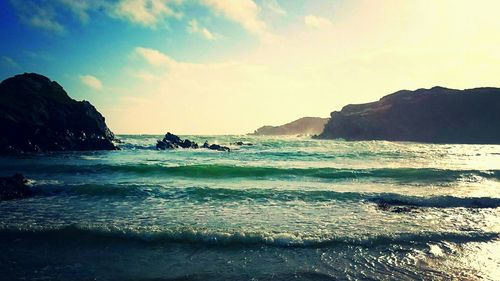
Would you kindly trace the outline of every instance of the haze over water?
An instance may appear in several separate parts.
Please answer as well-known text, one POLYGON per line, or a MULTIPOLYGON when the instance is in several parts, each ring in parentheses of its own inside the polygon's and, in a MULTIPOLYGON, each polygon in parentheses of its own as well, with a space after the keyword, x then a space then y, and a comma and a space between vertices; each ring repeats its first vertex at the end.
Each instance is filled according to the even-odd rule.
POLYGON ((179 280, 334 280, 355 279, 376 280, 467 279, 498 280, 500 264, 500 147, 496 145, 468 145, 428 144, 378 141, 352 142, 300 138, 233 136, 186 136, 192 140, 227 145, 236 141, 251 142, 253 146, 233 146, 230 153, 199 149, 155 150, 153 143, 162 136, 142 136, 122 135, 121 151, 52 153, 1 158, 0 169, 6 174, 20 172, 30 178, 37 196, 27 199, 1 202, 0 208, 0 271, 6 279, 40 278, 74 280, 179 280))

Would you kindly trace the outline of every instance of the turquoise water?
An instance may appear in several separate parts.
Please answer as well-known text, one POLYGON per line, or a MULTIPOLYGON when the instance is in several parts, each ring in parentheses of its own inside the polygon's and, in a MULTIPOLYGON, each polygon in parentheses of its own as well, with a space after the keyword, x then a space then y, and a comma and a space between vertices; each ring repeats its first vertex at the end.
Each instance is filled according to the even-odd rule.
POLYGON ((29 178, 37 196, 27 199, 0 202, 0 270, 6 280, 308 280, 395 280, 448 279, 498 280, 500 275, 500 145, 443 145, 376 141, 354 142, 285 138, 238 136, 183 136, 201 143, 205 141, 226 145, 238 141, 251 142, 253 146, 231 146, 232 152, 183 149, 156 152, 154 145, 161 136, 138 136, 122 135, 121 151, 56 153, 0 158, 0 169, 2 176, 20 172, 29 178))

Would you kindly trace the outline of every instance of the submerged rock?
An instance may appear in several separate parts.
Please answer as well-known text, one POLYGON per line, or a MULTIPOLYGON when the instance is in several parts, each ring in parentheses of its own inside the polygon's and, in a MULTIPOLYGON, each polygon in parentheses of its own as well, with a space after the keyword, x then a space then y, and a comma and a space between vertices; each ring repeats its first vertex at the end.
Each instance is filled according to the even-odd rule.
POLYGON ((231 143, 231 145, 244 146, 251 146, 254 144, 250 143, 246 143, 241 141, 236 141, 238 142, 231 143))
MULTIPOLYGON (((163 150, 179 148, 187 148, 196 149, 201 148, 197 143, 192 141, 188 139, 183 140, 176 135, 172 134, 169 131, 162 140, 158 140, 156 146, 157 150, 163 150)), ((230 151, 229 147, 222 146, 215 144, 210 145, 206 140, 205 142, 201 147, 202 148, 221 151, 230 151)))
POLYGON ((33 192, 31 190, 27 185, 27 179, 20 174, 16 174, 10 177, 0 177, 0 200, 7 200, 24 198, 32 196, 33 192))
POLYGON ((49 151, 82 150, 113 150, 118 148, 113 143, 114 135, 106 125, 104 117, 87 101, 74 101, 59 84, 41 75, 32 73, 26 73, 6 79, 0 83, 0 153, 15 153, 49 151))
POLYGON ((213 144, 209 146, 208 149, 220 151, 230 151, 230 148, 216 144, 213 144))
POLYGON ((410 205, 408 206, 397 206, 384 202, 380 202, 376 205, 379 210, 392 212, 395 213, 404 213, 413 212, 417 210, 417 207, 415 206, 410 205))

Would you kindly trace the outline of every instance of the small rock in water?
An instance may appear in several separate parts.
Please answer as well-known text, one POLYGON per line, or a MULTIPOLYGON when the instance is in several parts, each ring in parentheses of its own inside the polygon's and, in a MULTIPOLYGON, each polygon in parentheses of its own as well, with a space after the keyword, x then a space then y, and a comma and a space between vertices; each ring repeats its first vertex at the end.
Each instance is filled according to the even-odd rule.
POLYGON ((32 190, 27 186, 27 180, 22 174, 16 174, 10 177, 0 177, 0 200, 7 200, 24 198, 32 196, 33 194, 32 190))
POLYGON ((250 143, 246 143, 241 141, 236 141, 238 142, 231 143, 231 145, 246 146, 251 146, 254 144, 250 143))
POLYGON ((160 150, 164 150, 178 148, 178 146, 177 145, 172 143, 168 141, 165 141, 165 139, 163 140, 158 140, 156 146, 157 149, 160 150))
POLYGON ((208 149, 210 145, 209 145, 208 141, 205 141, 202 147, 208 149))
POLYGON ((213 144, 209 146, 208 149, 220 151, 229 151, 231 150, 227 147, 218 145, 219 144, 213 144))
POLYGON ((182 148, 192 148, 196 149, 198 148, 198 144, 195 142, 193 142, 188 139, 186 139, 181 145, 182 148))
POLYGON ((412 212, 416 210, 418 208, 415 206, 395 206, 390 204, 386 202, 380 202, 376 205, 379 210, 392 212, 395 213, 403 213, 412 212))
POLYGON ((168 131, 163 140, 165 141, 169 141, 170 142, 178 145, 179 144, 183 142, 177 135, 172 134, 169 132, 168 131))

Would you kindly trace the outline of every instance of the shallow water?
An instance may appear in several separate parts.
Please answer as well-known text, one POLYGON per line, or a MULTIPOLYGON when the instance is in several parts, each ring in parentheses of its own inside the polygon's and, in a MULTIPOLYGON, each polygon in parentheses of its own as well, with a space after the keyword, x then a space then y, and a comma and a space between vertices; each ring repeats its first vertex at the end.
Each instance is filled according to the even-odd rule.
POLYGON ((36 194, 33 198, 0 202, 0 270, 7 280, 35 279, 90 280, 394 280, 448 279, 498 280, 500 273, 500 145, 442 145, 375 141, 365 142, 330 141, 309 139, 238 136, 185 136, 200 143, 206 140, 224 145, 237 141, 251 142, 253 146, 231 146, 232 152, 183 149, 156 152, 154 145, 159 136, 118 136, 123 142, 121 151, 56 153, 0 158, 0 170, 3 176, 19 172, 29 177, 36 194))

